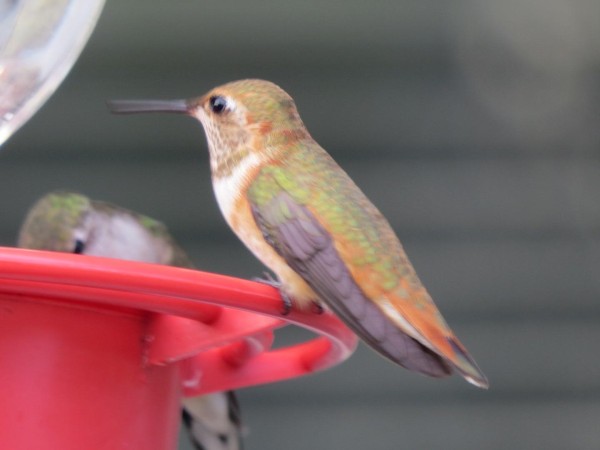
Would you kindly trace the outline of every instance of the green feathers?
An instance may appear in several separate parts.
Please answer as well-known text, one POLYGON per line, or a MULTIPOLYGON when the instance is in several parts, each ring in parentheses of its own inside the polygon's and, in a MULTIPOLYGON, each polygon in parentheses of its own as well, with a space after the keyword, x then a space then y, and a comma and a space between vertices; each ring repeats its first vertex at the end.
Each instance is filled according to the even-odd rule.
POLYGON ((80 226, 91 208, 91 201, 85 196, 75 193, 58 191, 49 194, 40 199, 30 210, 21 229, 18 240, 18 245, 25 248, 42 249, 56 251, 71 251, 72 243, 72 230, 80 226))

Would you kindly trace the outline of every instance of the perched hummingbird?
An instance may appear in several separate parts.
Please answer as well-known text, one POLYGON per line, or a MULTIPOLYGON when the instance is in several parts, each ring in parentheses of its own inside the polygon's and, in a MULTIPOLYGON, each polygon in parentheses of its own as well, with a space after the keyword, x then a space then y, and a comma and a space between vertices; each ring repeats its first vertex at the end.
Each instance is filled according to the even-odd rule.
POLYGON ((408 369, 435 377, 447 376, 455 369, 469 382, 485 389, 488 385, 487 379, 446 323, 416 274, 390 224, 349 177, 311 136, 302 121, 293 100, 283 89, 268 81, 251 79, 233 82, 217 87, 200 97, 187 100, 125 100, 109 102, 109 107, 114 113, 167 112, 187 114, 201 121, 207 137, 213 185, 219 206, 228 224, 254 255, 277 275, 283 296, 292 298, 298 308, 307 308, 314 302, 326 304, 369 345, 384 356, 408 369))
MULTIPOLYGON (((80 194, 68 192, 53 192, 41 198, 30 210, 19 233, 18 245, 24 248, 65 252, 107 257, 192 268, 192 263, 186 254, 175 242, 163 224, 146 216, 103 202, 91 200, 80 194)), ((182 412, 183 422, 188 431, 191 441, 197 450, 241 450, 242 444, 240 410, 235 394, 231 392, 221 392, 212 394, 184 399, 182 412)))

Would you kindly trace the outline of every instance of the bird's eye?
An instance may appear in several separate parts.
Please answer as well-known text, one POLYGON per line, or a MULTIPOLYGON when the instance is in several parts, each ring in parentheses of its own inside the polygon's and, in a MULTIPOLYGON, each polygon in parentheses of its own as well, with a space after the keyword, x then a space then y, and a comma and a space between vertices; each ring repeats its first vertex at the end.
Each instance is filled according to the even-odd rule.
POLYGON ((74 245, 73 253, 78 254, 82 254, 85 248, 85 243, 83 240, 79 239, 78 238, 75 242, 75 247, 74 245))
POLYGON ((224 97, 220 96, 212 96, 209 100, 210 110, 216 114, 220 114, 225 111, 228 107, 228 103, 226 99, 224 97))

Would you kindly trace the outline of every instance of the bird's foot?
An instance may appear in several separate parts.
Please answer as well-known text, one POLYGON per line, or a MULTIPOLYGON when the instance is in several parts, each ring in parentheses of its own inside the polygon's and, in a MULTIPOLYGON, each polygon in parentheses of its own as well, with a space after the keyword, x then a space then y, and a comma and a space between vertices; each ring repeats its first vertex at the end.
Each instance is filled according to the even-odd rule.
POLYGON ((312 301, 311 307, 311 311, 316 314, 319 315, 323 314, 325 312, 325 308, 318 302, 316 301, 312 301))
POLYGON ((293 305, 292 301, 290 297, 282 288, 282 283, 278 280, 273 277, 269 272, 263 272, 263 277, 254 277, 253 280, 276 288, 279 292, 283 302, 283 309, 281 313, 285 316, 289 314, 291 310, 293 305))

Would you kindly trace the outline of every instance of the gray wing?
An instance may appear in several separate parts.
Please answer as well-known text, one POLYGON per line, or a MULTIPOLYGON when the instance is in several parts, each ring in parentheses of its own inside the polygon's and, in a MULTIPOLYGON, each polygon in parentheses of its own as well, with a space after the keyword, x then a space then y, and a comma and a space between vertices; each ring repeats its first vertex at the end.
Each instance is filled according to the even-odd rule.
POLYGON ((280 193, 269 202, 263 205, 252 205, 253 216, 266 241, 281 255, 293 270, 298 273, 329 307, 361 338, 375 350, 384 356, 410 370, 436 377, 448 376, 452 370, 445 360, 397 328, 372 301, 368 299, 353 279, 350 273, 334 246, 332 238, 307 208, 297 202, 285 191, 280 193))

